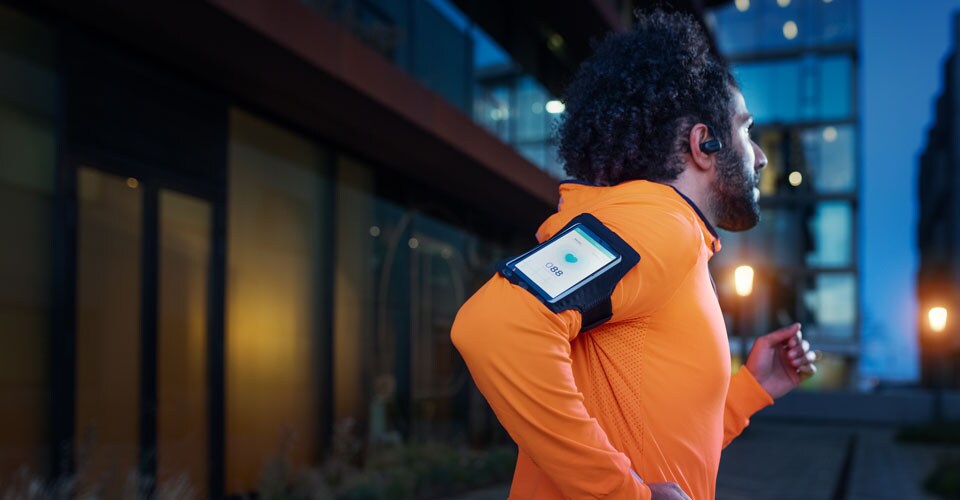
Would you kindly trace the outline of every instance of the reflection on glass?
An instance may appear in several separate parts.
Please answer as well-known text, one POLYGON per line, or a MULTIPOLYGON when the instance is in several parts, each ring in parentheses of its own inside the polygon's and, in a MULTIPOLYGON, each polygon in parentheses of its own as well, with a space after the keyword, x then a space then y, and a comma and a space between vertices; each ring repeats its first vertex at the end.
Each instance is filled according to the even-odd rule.
POLYGON ((811 245, 808 234, 801 223, 805 211, 791 205, 770 209, 762 209, 761 214, 761 223, 750 231, 734 233, 719 230, 723 248, 711 261, 712 266, 721 267, 738 265, 738 261, 748 260, 762 267, 772 267, 795 268, 802 265, 805 249, 811 245))
POLYGON ((325 318, 320 316, 323 284, 322 265, 329 257, 324 251, 325 179, 321 172, 323 152, 312 143, 236 109, 230 115, 230 133, 226 313, 226 392, 227 410, 226 475, 228 495, 254 491, 265 465, 280 457, 293 467, 317 462, 319 454, 319 335, 325 318))
POLYGON ((186 481, 199 499, 207 496, 208 429, 207 328, 211 225, 211 210, 208 202, 173 191, 161 190, 159 200, 159 243, 157 353, 158 358, 157 479, 159 484, 186 481))
POLYGON ((810 117, 824 120, 849 118, 853 113, 853 63, 849 57, 845 56, 833 56, 819 59, 818 78, 814 78, 819 86, 815 94, 819 99, 819 111, 813 111, 810 117))
POLYGON ((833 266, 846 266, 850 264, 852 253, 853 223, 851 206, 845 202, 825 202, 817 205, 813 217, 809 220, 810 228, 814 236, 814 246, 813 251, 807 254, 807 263, 812 266, 828 267, 833 266))
POLYGON ((501 84, 486 86, 478 84, 474 106, 474 117, 475 121, 505 142, 510 142, 513 135, 512 130, 513 128, 511 118, 514 114, 511 103, 511 88, 501 84))
POLYGON ((772 1, 759 0, 748 2, 731 2, 711 12, 721 52, 728 55, 748 54, 776 50, 812 48, 833 45, 854 43, 856 34, 856 0, 834 0, 828 3, 820 0, 796 0, 783 7, 772 1), (782 26, 790 20, 798 24, 797 36, 791 39, 784 36, 782 26))
POLYGON ((472 41, 464 26, 457 26, 435 7, 426 1, 416 1, 411 4, 414 15, 413 24, 417 35, 408 40, 413 46, 412 72, 416 78, 464 112, 469 112, 472 96, 472 60, 473 54, 472 41))
POLYGON ((334 340, 334 422, 354 421, 358 423, 365 412, 367 389, 371 377, 364 356, 381 349, 372 339, 375 288, 371 270, 374 263, 370 257, 375 242, 383 238, 392 238, 390 227, 374 218, 373 173, 370 167, 340 156, 337 167, 338 177, 336 198, 337 228, 335 257, 334 340))
POLYGON ((0 482, 4 482, 23 466, 40 475, 48 472, 50 392, 50 339, 52 312, 51 273, 53 234, 55 139, 54 113, 56 76, 52 70, 54 36, 46 27, 4 6, 0 6, 0 82, 0 239, 0 356, 0 442, 4 448, 0 456, 0 482))
POLYGON ((452 438, 462 434, 466 408, 458 405, 458 396, 466 391, 468 378, 467 370, 450 341, 449 333, 458 309, 467 299, 467 270, 463 255, 468 237, 462 230, 432 218, 418 215, 412 220, 412 233, 423 243, 408 256, 413 279, 411 283, 412 341, 411 363, 412 373, 411 395, 414 411, 413 435, 452 438))
MULTIPOLYGON (((518 82, 517 91, 517 109, 523 112, 518 113, 517 126, 517 142, 527 142, 532 141, 541 142, 549 137, 549 126, 552 120, 552 115, 546 111, 546 103, 552 99, 542 87, 532 77, 524 77, 518 82)), ((536 163, 541 166, 542 161, 536 163)))
POLYGON ((849 118, 852 114, 852 63, 846 55, 824 58, 781 59, 769 61, 740 63, 735 65, 734 72, 739 82, 748 106, 759 124, 782 122, 788 123, 806 120, 828 120, 849 118))
POLYGON ((373 447, 398 444, 406 438, 428 441, 462 439, 468 432, 489 432, 494 421, 481 395, 472 388, 467 372, 450 341, 449 332, 455 314, 462 302, 490 277, 490 263, 506 256, 502 246, 482 239, 455 224, 441 221, 437 216, 456 221, 456 214, 425 208, 415 211, 377 197, 377 189, 390 189, 376 181, 375 170, 353 158, 342 156, 338 160, 334 350, 335 426, 343 435, 373 447))
POLYGON ((806 165, 811 175, 816 191, 825 193, 844 192, 853 192, 855 179, 855 135, 853 127, 848 125, 839 125, 803 130, 802 135, 803 150, 806 161, 806 165))
POLYGON ((760 146, 768 160, 767 166, 760 173, 760 183, 759 188, 762 196, 769 196, 776 193, 784 172, 785 166, 781 144, 781 134, 778 130, 762 129, 756 129, 752 134, 753 140, 760 146))
POLYGON ((761 174, 760 190, 762 195, 767 196, 789 193, 833 194, 853 192, 855 187, 855 133, 852 125, 828 125, 812 128, 781 127, 761 128, 753 136, 768 158, 768 164, 761 174), (794 171, 800 174, 799 182, 792 182, 790 176, 794 171))
POLYGON ((855 291, 855 280, 852 274, 831 274, 819 274, 815 280, 813 288, 805 292, 804 301, 812 317, 805 323, 804 328, 811 338, 822 340, 848 340, 852 338, 855 319, 856 298, 855 291))
POLYGON ((78 211, 77 234, 76 334, 76 457, 80 478, 80 488, 103 488, 107 497, 120 497, 128 474, 136 469, 139 447, 141 266, 142 190, 129 188, 125 178, 82 166, 77 173, 77 197, 78 211))

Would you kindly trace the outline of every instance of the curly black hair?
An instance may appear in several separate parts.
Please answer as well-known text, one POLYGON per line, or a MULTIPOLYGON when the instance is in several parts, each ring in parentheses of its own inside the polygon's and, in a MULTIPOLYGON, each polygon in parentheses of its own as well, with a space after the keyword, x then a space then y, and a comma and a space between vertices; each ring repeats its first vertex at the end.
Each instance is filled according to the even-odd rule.
POLYGON ((738 86, 726 63, 712 52, 707 36, 694 18, 688 14, 656 10, 647 13, 637 12, 637 23, 628 32, 608 34, 595 48, 594 54, 583 63, 566 91, 564 117, 558 128, 560 157, 569 176, 594 185, 613 185, 626 181, 640 179, 661 182, 674 180, 683 172, 682 154, 690 152, 689 131, 697 123, 706 123, 725 145, 730 143, 733 90, 738 86))

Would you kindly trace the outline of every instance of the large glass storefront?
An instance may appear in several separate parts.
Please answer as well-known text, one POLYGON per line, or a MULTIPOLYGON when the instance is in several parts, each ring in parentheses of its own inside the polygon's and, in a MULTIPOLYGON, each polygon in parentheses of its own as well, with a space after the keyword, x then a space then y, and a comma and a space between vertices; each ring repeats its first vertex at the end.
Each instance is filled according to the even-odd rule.
POLYGON ((10 492, 32 479, 68 482, 77 493, 116 497, 151 491, 205 498, 270 490, 290 477, 275 471, 314 470, 330 489, 343 487, 329 480, 329 462, 360 475, 377 450, 405 450, 435 443, 464 447, 506 440, 449 340, 449 330, 459 305, 492 274, 491 263, 507 255, 511 234, 491 231, 466 208, 364 158, 170 76, 138 59, 85 39, 57 43, 65 35, 14 9, 0 7, 0 235, 0 463, 0 491, 10 492), (111 99, 77 99, 89 92, 102 93, 111 99), (70 57, 58 58, 56 47, 66 47, 70 57))
POLYGON ((6 477, 22 466, 46 473, 48 467, 50 432, 46 421, 50 411, 51 365, 50 351, 53 326, 53 236, 56 133, 55 103, 59 81, 54 69, 54 39, 52 31, 45 26, 12 10, 0 7, 0 74, 4 75, 0 80, 0 231, 3 243, 0 248, 0 396, 0 471, 6 477))

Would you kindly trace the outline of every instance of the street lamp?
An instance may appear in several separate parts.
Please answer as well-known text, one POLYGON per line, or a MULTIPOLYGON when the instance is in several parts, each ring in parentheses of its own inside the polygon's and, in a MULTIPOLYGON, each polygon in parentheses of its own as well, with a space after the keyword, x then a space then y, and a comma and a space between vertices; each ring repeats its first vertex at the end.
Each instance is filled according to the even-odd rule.
POLYGON ((946 355, 946 343, 942 337, 947 325, 948 313, 947 309, 940 306, 929 308, 927 316, 930 329, 940 339, 934 339, 933 348, 934 354, 938 368, 934 396, 934 405, 933 412, 935 421, 941 421, 943 412, 942 407, 942 393, 944 384, 946 360, 944 359, 946 355))
POLYGON ((747 357, 747 335, 742 320, 744 305, 740 303, 744 301, 751 295, 753 288, 754 274, 754 269, 748 265, 741 265, 735 269, 734 276, 736 294, 744 300, 737 302, 734 312, 734 327, 735 331, 740 338, 740 356, 741 366, 745 366, 747 357))
POLYGON ((746 297, 752 294, 754 274, 754 269, 748 265, 743 265, 736 268, 734 276, 735 278, 735 286, 737 294, 742 297, 746 297))
POLYGON ((928 312, 928 319, 931 330, 936 333, 941 334, 946 328, 946 324, 948 316, 946 308, 937 306, 939 307, 932 307, 928 312))

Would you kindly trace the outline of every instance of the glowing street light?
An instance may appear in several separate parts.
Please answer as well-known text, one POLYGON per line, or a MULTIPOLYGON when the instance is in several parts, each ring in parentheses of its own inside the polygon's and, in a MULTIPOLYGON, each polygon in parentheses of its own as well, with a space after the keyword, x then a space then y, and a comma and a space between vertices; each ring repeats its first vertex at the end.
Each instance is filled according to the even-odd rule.
MULTIPOLYGON (((747 304, 745 300, 743 301, 734 301, 733 320, 733 329, 739 338, 740 346, 740 360, 741 366, 746 364, 747 354, 747 333, 744 326, 744 315, 747 304)), ((734 270, 734 281, 736 294, 741 297, 746 298, 752 293, 754 276, 754 269, 748 265, 741 265, 734 270)))
POLYGON ((788 179, 789 184, 794 187, 800 186, 803 180, 802 172, 794 171, 789 174, 788 179))
POLYGON ((795 39, 798 33, 798 27, 795 21, 789 19, 783 26, 782 32, 784 36, 787 40, 791 40, 795 39))
POLYGON ((551 100, 546 103, 545 107, 547 112, 551 114, 559 114, 565 112, 565 104, 558 100, 551 100))
POLYGON ((928 312, 928 319, 931 330, 937 333, 942 333, 946 327, 948 312, 944 307, 933 307, 928 312))
POLYGON ((742 297, 747 297, 752 293, 754 276, 754 269, 748 265, 743 265, 736 268, 734 275, 736 294, 742 297))

